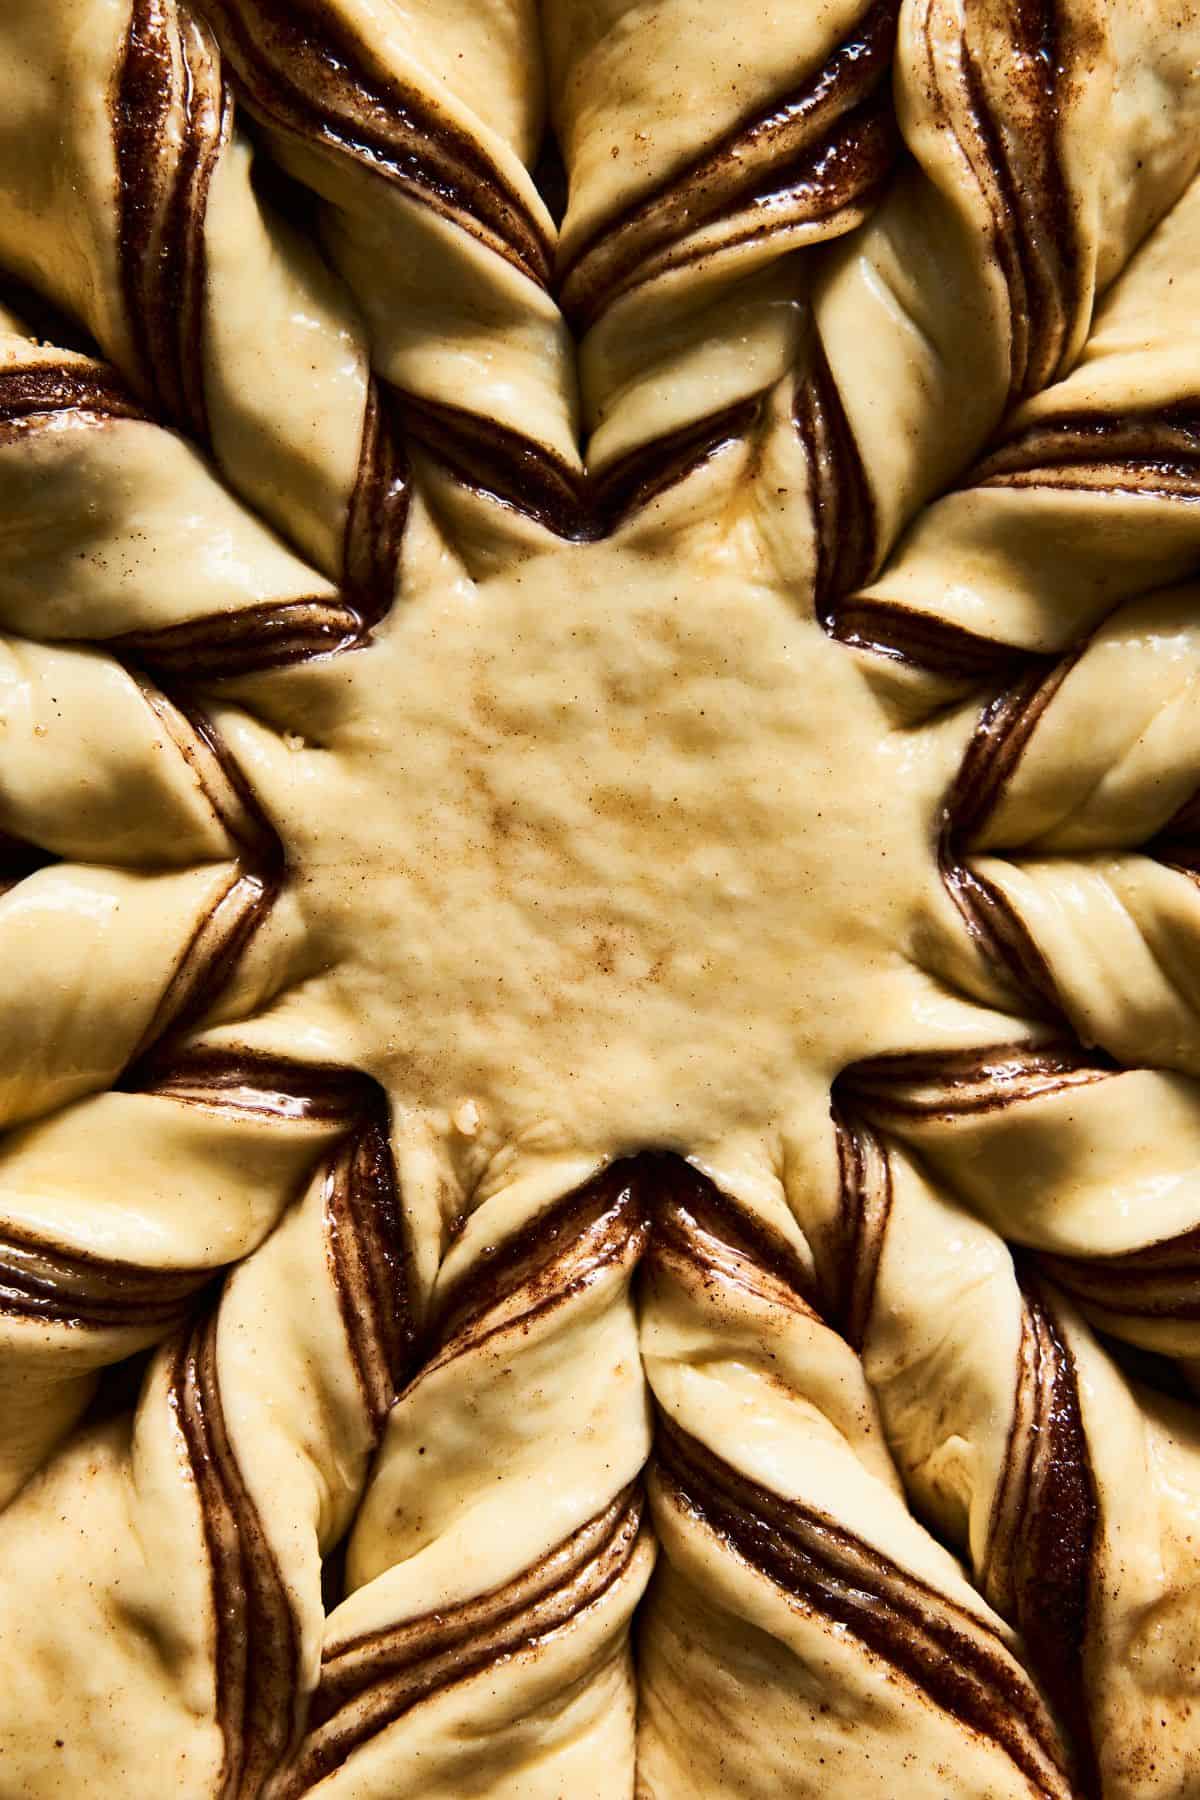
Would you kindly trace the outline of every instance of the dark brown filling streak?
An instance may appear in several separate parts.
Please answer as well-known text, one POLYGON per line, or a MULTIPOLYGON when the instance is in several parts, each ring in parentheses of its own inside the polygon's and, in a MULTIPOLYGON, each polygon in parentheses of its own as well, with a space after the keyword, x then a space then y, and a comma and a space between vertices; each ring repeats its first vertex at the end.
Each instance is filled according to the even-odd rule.
POLYGON ((1075 1256, 1044 1253, 1038 1256, 1038 1265, 1052 1281, 1082 1303, 1132 1318, 1190 1321, 1200 1320, 1200 1226, 1175 1236, 1128 1251, 1096 1256, 1075 1256))
POLYGON ((970 934, 986 960, 1019 992, 1023 1004, 1035 1018, 1057 1021, 1065 1019, 1065 1010, 1048 964, 1038 945, 1003 893, 984 876, 962 864, 943 863, 943 880, 970 934))
POLYGON ((372 378, 368 389, 357 474, 348 509, 343 548, 343 588, 357 615, 360 641, 387 614, 396 596, 402 541, 411 499, 411 480, 407 456, 403 448, 401 403, 394 390, 372 378))
POLYGON ((814 600, 817 618, 828 633, 836 634, 835 607, 841 596, 866 581, 876 555, 876 515, 868 477, 838 389, 819 340, 814 339, 808 371, 793 398, 793 423, 806 449, 809 472, 809 495, 816 535, 817 564, 814 600))
POLYGON ((1083 641, 1048 670, 1039 658, 1017 683, 985 705, 945 806, 938 859, 944 883, 970 934, 987 960, 1013 984, 1036 1016, 1061 1021, 1066 1014, 1049 966, 1029 931, 999 888, 965 861, 964 848, 978 835, 995 809, 1037 725, 1085 648, 1083 641))
MULTIPOLYGON (((10 1224, 0 1229, 0 1311, 32 1320, 96 1330, 151 1330, 160 1338, 196 1305, 203 1289, 225 1272, 223 1265, 157 1269, 61 1246, 10 1224)), ((373 1085, 344 1071, 313 1069, 263 1058, 235 1057, 215 1052, 193 1051, 177 1057, 160 1045, 119 1083, 121 1090, 151 1093, 174 1101, 232 1113, 295 1122, 310 1120, 352 1124, 372 1100, 373 1085)))
POLYGON ((143 1055, 168 1036, 176 1041, 203 1017, 228 981, 251 940, 264 923, 283 885, 285 866, 283 846, 234 759, 230 756, 208 717, 176 699, 171 703, 181 712, 220 769, 241 805, 236 819, 225 813, 222 820, 241 853, 235 877, 197 924, 159 1004, 147 1041, 140 1047, 126 1079, 136 1081, 143 1055))
POLYGON ((948 799, 944 831, 948 843, 967 845, 980 833, 997 806, 1037 726, 1085 648, 1083 642, 1048 669, 1042 659, 1027 670, 1021 680, 991 701, 983 710, 948 799))
POLYGON ((410 1371, 415 1343, 411 1255, 399 1203, 398 1187, 388 1134, 386 1106, 381 1097, 357 1131, 345 1141, 327 1177, 325 1210, 327 1254, 354 1368, 373 1429, 378 1433, 400 1385, 410 1371))
POLYGON ((206 266, 204 222, 211 175, 231 130, 232 99, 222 80, 216 45, 207 29, 166 0, 134 0, 112 108, 120 216, 118 245, 126 312, 146 383, 172 417, 204 440, 208 433, 202 356, 206 266))
POLYGON ((872 1310, 880 1261, 891 1213, 893 1192, 890 1162, 885 1147, 867 1126, 846 1116, 839 1106, 836 1086, 831 1107, 838 1159, 839 1189, 835 1260, 830 1271, 828 1313, 854 1351, 861 1352, 872 1310))
POLYGON ((1006 1109, 1111 1078, 1122 1071, 1102 1053, 1083 1051, 1078 1044, 1064 1041, 1038 1044, 1015 1043, 962 1052, 920 1053, 866 1059, 847 1068, 835 1083, 835 1098, 885 1127, 902 1128, 905 1122, 947 1120, 1006 1109))
POLYGON ((581 1187, 544 1210, 499 1244, 486 1246, 473 1266, 443 1294, 433 1330, 434 1358, 419 1371, 418 1381, 434 1366, 481 1345, 496 1331, 508 1329, 512 1322, 507 1315, 494 1322, 492 1316, 506 1299, 522 1294, 521 1325, 566 1305, 600 1269, 619 1261, 637 1262, 648 1233, 641 1158, 614 1162, 581 1187))
POLYGON ((601 534, 591 526, 584 497, 584 476, 546 447, 495 420, 461 407, 405 392, 396 396, 408 441, 448 471, 461 484, 500 502, 566 540, 585 541, 601 534))
POLYGON ((763 395, 755 393, 662 437, 640 445, 589 478, 592 510, 596 521, 595 536, 611 533, 623 520, 645 506, 730 446, 751 436, 763 415, 763 395))
POLYGON ((705 1175, 674 1153, 642 1152, 637 1159, 651 1227, 645 1263, 652 1269, 675 1259, 699 1269, 705 1285, 715 1292, 720 1282, 734 1282, 762 1293, 765 1277, 769 1285, 768 1298, 802 1312, 813 1313, 817 1296, 809 1268, 784 1236, 732 1200, 705 1175))
POLYGON ((136 1091, 153 1093, 178 1102, 283 1121, 343 1124, 348 1132, 378 1101, 378 1091, 371 1079, 348 1069, 305 1064, 272 1057, 193 1046, 178 1050, 158 1045, 139 1063, 136 1091))
POLYGON ((900 604, 873 600, 853 592, 869 580, 879 554, 877 518, 869 481, 839 390, 819 340, 813 339, 808 370, 793 396, 793 423, 807 451, 810 503, 815 526, 817 559, 814 602, 819 621, 835 642, 921 668, 949 680, 974 682, 999 677, 1027 658, 1021 650, 900 604))
MULTIPOLYGON (((618 292, 635 282, 650 262, 673 264, 670 249, 711 225, 755 209, 798 211, 803 218, 824 219, 869 201, 881 187, 898 152, 898 136, 886 81, 894 49, 897 0, 876 0, 849 41, 795 93, 774 98, 759 114, 736 125, 699 157, 659 182, 633 204, 602 220, 579 246, 560 273, 559 290, 564 312, 577 329, 585 329, 618 292)), ((772 229, 768 223, 748 235, 772 229)))
POLYGON ((354 1751, 420 1703, 500 1661, 537 1648, 542 1641, 602 1598, 626 1572, 640 1540, 642 1501, 632 1487, 538 1563, 501 1588, 455 1606, 358 1638, 326 1658, 312 1710, 309 1733, 297 1756, 274 1790, 280 1800, 296 1800, 347 1761, 354 1751))
POLYGON ((494 421, 460 408, 409 394, 398 396, 407 439, 464 486, 523 515, 567 542, 595 542, 610 534, 625 518, 689 475, 716 454, 750 434, 761 416, 762 396, 757 393, 664 436, 641 445, 595 476, 570 467, 541 445, 494 421))
POLYGON ((1017 647, 972 632, 956 624, 899 603, 874 600, 861 595, 839 600, 833 608, 828 628, 832 638, 845 645, 925 670, 956 683, 974 684, 1002 680, 1027 661, 1027 654, 1017 647))
POLYGON ((102 648, 122 660, 143 665, 163 681, 213 682, 285 666, 348 649, 362 640, 363 619, 355 609, 317 598, 280 604, 265 603, 233 613, 205 615, 173 626, 142 632, 124 633, 105 641, 102 648))
POLYGON ((741 1476, 696 1440, 660 1416, 656 1430, 655 1469, 670 1500, 722 1540, 734 1553, 805 1609, 830 1622, 896 1670, 940 1710, 1005 1753, 1039 1794, 1069 1795, 1062 1748, 1035 1691, 993 1630, 832 1520, 795 1501, 787 1501, 741 1476), (1063 1771, 1062 1784, 1047 1785, 1055 1771, 1063 1771))
POLYGON ((146 1043, 158 1042, 167 1031, 177 1038, 202 1019, 232 975, 253 936, 262 926, 281 888, 278 876, 240 869, 197 924, 162 995, 146 1043))
POLYGON ((182 1319, 200 1290, 217 1273, 212 1269, 157 1269, 56 1246, 8 1224, 0 1232, 0 1312, 30 1320, 97 1330, 151 1328, 159 1335, 182 1319))
POLYGON ((217 1717, 224 1741, 224 1759, 218 1792, 221 1800, 247 1800, 258 1793, 300 1735, 302 1679, 298 1628, 282 1577, 256 1507, 246 1487, 226 1429, 216 1363, 217 1314, 210 1311, 176 1352, 169 1398, 184 1439, 196 1487, 210 1562, 216 1637, 214 1661, 217 1717))
POLYGON ((359 163, 462 226, 544 288, 550 281, 552 250, 541 225, 484 152, 417 89, 371 70, 369 55, 362 41, 326 8, 309 0, 253 0, 252 4, 231 5, 228 0, 202 0, 249 110, 271 127, 359 163))
POLYGON ((1190 397, 1157 409, 1132 409, 1119 414, 1078 412, 1037 423, 987 456, 968 480, 967 486, 1036 487, 1192 501, 1200 495, 1200 403, 1190 397), (1073 479, 1073 472, 1092 475, 1093 479, 1073 479))
POLYGON ((1057 370, 1081 296, 1077 232, 1059 151, 1059 81, 1068 75, 1064 48, 1059 42, 1058 0, 1026 0, 1009 10, 1013 38, 1011 59, 1006 61, 1002 77, 1011 103, 1023 100, 1026 127, 1011 138, 991 112, 983 70, 963 33, 962 73, 969 127, 977 140, 977 157, 962 144, 993 214, 992 246, 1009 291, 1012 344, 1010 395, 1014 399, 1047 386, 1057 370))
POLYGON ((343 579, 340 599, 306 598, 285 602, 269 602, 226 614, 212 614, 150 631, 125 633, 105 641, 103 648, 123 660, 145 666, 162 679, 201 684, 269 670, 363 646, 396 597, 402 541, 411 498, 410 470, 401 439, 398 401, 391 391, 373 379, 368 388, 356 481, 349 500, 343 545, 343 579))
MULTIPOLYGON (((789 171, 822 155, 849 113, 865 116, 865 104, 884 85, 892 60, 899 0, 875 0, 854 34, 797 92, 773 99, 759 114, 736 125, 704 153, 651 188, 636 203, 600 220, 560 272, 559 289, 564 310, 575 326, 585 326, 652 256, 763 195, 786 192, 789 171)), ((831 193, 828 211, 848 202, 831 193)))
POLYGON ((148 415, 108 369, 97 363, 80 364, 12 366, 0 371, 0 444, 14 441, 67 419, 94 429, 114 420, 143 420, 148 415))
POLYGON ((1003 1472, 996 1491, 982 1578, 987 1599, 1022 1632, 1035 1671, 1075 1744, 1083 1794, 1099 1800, 1101 1788, 1087 1705, 1086 1651, 1099 1515, 1098 1495, 1081 1416, 1074 1360, 1051 1309, 1034 1284, 1020 1273, 1023 1307, 1017 1370, 1017 1398, 1003 1472))

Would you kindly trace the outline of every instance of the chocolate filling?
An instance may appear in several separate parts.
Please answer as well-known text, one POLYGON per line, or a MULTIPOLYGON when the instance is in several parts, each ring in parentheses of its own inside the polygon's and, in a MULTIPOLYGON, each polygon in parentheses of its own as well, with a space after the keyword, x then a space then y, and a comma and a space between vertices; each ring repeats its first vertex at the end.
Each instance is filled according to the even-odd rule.
POLYGON ((121 634, 104 642, 104 649, 119 658, 141 664, 162 678, 198 682, 213 682, 334 653, 360 641, 364 622, 358 612, 336 602, 321 599, 301 600, 283 603, 265 603, 233 612, 200 616, 172 626, 121 634))
POLYGON ((409 1249, 403 1227, 386 1119, 376 1108, 358 1132, 342 1148, 329 1174, 326 1190, 326 1220, 328 1255, 352 1358, 369 1415, 378 1431, 409 1368, 414 1344, 411 1301, 412 1283, 409 1249))
POLYGON ((740 1557, 789 1596, 893 1667, 934 1706, 1003 1750, 1038 1793, 1070 1795, 1062 1747, 1033 1687, 1003 1643, 990 1628, 831 1519, 798 1502, 785 1500, 741 1475, 696 1440, 661 1418, 656 1433, 655 1467, 669 1500, 723 1540, 740 1557))
POLYGON ((653 1266, 667 1252, 699 1268, 709 1286, 718 1278, 762 1291, 764 1277, 768 1278, 772 1301, 809 1313, 816 1298, 811 1271, 789 1240, 722 1192, 711 1180, 674 1153, 645 1152, 637 1159, 652 1227, 646 1260, 653 1266))
POLYGON ((1074 1360, 1049 1305, 1030 1282, 1023 1279, 1022 1331, 1018 1355, 1016 1403, 1002 1477, 996 1491, 983 1572, 984 1590, 992 1604, 1020 1628, 1036 1672, 1074 1740, 1086 1794, 1098 1797, 1100 1786, 1087 1703, 1086 1649, 1099 1505, 1080 1409, 1074 1360))
POLYGON ((635 1262, 645 1244, 647 1231, 644 1167, 641 1157, 616 1161, 584 1185, 533 1218, 499 1245, 486 1247, 475 1264, 444 1293, 436 1327, 437 1362, 477 1346, 509 1320, 493 1327, 490 1317, 505 1300, 521 1293, 523 1321, 564 1305, 596 1269, 621 1261, 635 1262))
POLYGON ((815 602, 817 616, 828 632, 834 632, 837 601, 868 578, 876 555, 876 516, 868 477, 834 377, 819 342, 814 341, 807 376, 797 388, 793 403, 793 420, 807 451, 810 501, 816 530, 817 559, 815 602))
POLYGON ((674 431, 635 447, 590 478, 596 536, 613 531, 625 517, 645 506, 730 445, 750 435, 762 417, 763 395, 752 394, 674 431))
POLYGON ((0 371, 0 443, 9 442, 69 415, 87 426, 101 426, 109 421, 146 418, 144 411, 107 367, 96 363, 9 366, 0 371))
POLYGON ((1071 1256, 1046 1253, 1039 1256, 1038 1264, 1054 1282, 1082 1302, 1133 1318, 1152 1319, 1200 1320, 1200 1226, 1179 1234, 1132 1250, 1097 1256, 1071 1256))
POLYGON ((583 473, 560 460, 552 451, 495 420, 448 403, 431 401, 408 391, 398 396, 404 425, 409 441, 429 454, 463 484, 499 500, 564 539, 583 540, 598 535, 587 516, 583 473))
POLYGON ((183 1316, 195 1295, 218 1271, 210 1266, 197 1269, 158 1269, 73 1249, 68 1250, 9 1224, 0 1231, 0 1312, 59 1325, 96 1329, 166 1330, 183 1316))
POLYGON ((1048 487, 1190 500, 1200 495, 1200 403, 1190 398, 1156 409, 1130 409, 1121 413, 1077 412, 1041 421, 990 453, 974 472, 967 485, 998 487, 1048 487))
POLYGON ((311 0, 253 0, 234 6, 227 0, 203 0, 249 110, 273 127, 302 138, 316 147, 352 159, 461 225, 542 286, 549 281, 551 250, 542 225, 480 147, 419 90, 382 71, 357 33, 327 8, 311 0))
POLYGON ((276 1790, 280 1800, 295 1800, 348 1760, 353 1751, 424 1700, 506 1658, 535 1649, 550 1634, 566 1627, 583 1609, 596 1603, 623 1576, 640 1542, 641 1501, 635 1489, 626 1489, 605 1509, 537 1563, 500 1589, 352 1641, 326 1658, 312 1712, 312 1730, 276 1790))
POLYGON ((1065 1011, 1049 965, 1027 928, 999 887, 963 860, 963 848, 980 833, 1000 801, 1039 722, 1083 652, 1083 640, 1048 670, 1040 658, 1013 687, 996 697, 985 708, 961 764, 946 805, 939 855, 942 878, 972 937, 988 960, 1017 987, 1036 1016, 1061 1019, 1065 1011))
POLYGON ((357 475, 348 510, 343 551, 343 585, 357 612, 361 627, 369 627, 385 617, 396 597, 402 540, 411 496, 410 473, 402 445, 399 404, 392 391, 371 379, 365 409, 357 475))
POLYGON ((119 251, 127 315, 145 380, 171 415, 204 439, 208 429, 201 353, 206 282, 204 224, 211 175, 231 129, 231 102, 222 82, 217 48, 206 28, 161 0, 134 0, 113 109, 120 210, 119 251))
POLYGON ((240 871, 232 879, 197 925, 162 996, 143 1045, 147 1049, 169 1031, 177 1037, 202 1018, 232 974, 254 933, 260 928, 278 893, 278 880, 240 871))
POLYGON ((843 1336, 857 1352, 861 1350, 873 1303, 881 1255, 889 1221, 893 1196, 890 1164, 886 1151, 868 1128, 843 1116, 835 1102, 832 1109, 837 1147, 839 1177, 838 1240, 830 1312, 843 1336))
POLYGON ((983 66, 972 48, 969 18, 962 42, 962 78, 966 128, 974 137, 975 155, 963 144, 993 216, 992 247, 1009 290, 1012 339, 1010 391, 1014 398, 1044 388, 1056 372, 1083 296, 1074 211, 1065 181, 1059 143, 1060 91, 1077 73, 1076 64, 1085 60, 1086 46, 1061 42, 1058 0, 1021 0, 1003 13, 1013 43, 1002 73, 1008 108, 1020 113, 1023 129, 1014 134, 991 112, 983 66))
POLYGON ((892 1056, 864 1060, 847 1068, 835 1083, 835 1096, 843 1096, 857 1109, 883 1124, 924 1119, 947 1119, 1004 1109, 1107 1079, 1121 1071, 1103 1054, 1083 1051, 1076 1043, 1056 1042, 1036 1044, 1017 1043, 978 1050, 892 1056))
POLYGON ((246 1486, 226 1429, 217 1370, 217 1314, 211 1313, 199 1323, 175 1355, 170 1399, 185 1442, 198 1497, 211 1568, 214 1619, 217 1717, 224 1741, 224 1759, 219 1790, 220 1800, 259 1792, 299 1733, 302 1686, 299 1631, 283 1579, 256 1506, 246 1486))
POLYGON ((836 600, 826 620, 826 627, 835 641, 926 670, 950 680, 974 683, 1002 678, 1027 659, 1021 648, 972 632, 956 624, 898 603, 879 601, 860 595, 836 600))
POLYGON ((1030 932, 1001 891, 985 877, 965 865, 942 862, 943 880, 971 935, 986 959, 1019 990, 1026 1008, 1037 1018, 1061 1019, 1065 1012, 1050 967, 1030 932))
POLYGON ((160 1048, 147 1056, 141 1065, 138 1091, 151 1092, 178 1101, 250 1116, 351 1125, 366 1114, 378 1095, 370 1079, 347 1069, 306 1064, 247 1053, 195 1047, 173 1052, 160 1048))
POLYGON ((407 394, 400 397, 407 437, 462 484, 511 508, 568 542, 594 542, 613 532, 627 515, 644 506, 729 445, 749 434, 761 415, 761 395, 754 394, 632 450, 595 475, 570 467, 541 445, 496 422, 464 409, 407 394))
POLYGON ((955 845, 967 845, 980 833, 997 806, 1037 726, 1085 648, 1082 643, 1048 669, 1041 659, 1026 671, 1020 680, 986 706, 966 752, 947 803, 946 839, 955 845))
POLYGON ((711 253, 711 246, 689 248, 689 239, 727 220, 743 220, 720 240, 721 251, 778 229, 808 224, 831 230, 839 212, 848 214, 841 229, 848 229, 878 195, 899 151, 899 139, 887 89, 880 93, 892 56, 895 3, 884 0, 872 9, 859 38, 842 47, 827 66, 798 93, 773 100, 759 116, 733 130, 691 164, 669 176, 635 204, 602 221, 575 252, 560 276, 561 305, 575 328, 584 331, 617 296, 638 282, 711 253))

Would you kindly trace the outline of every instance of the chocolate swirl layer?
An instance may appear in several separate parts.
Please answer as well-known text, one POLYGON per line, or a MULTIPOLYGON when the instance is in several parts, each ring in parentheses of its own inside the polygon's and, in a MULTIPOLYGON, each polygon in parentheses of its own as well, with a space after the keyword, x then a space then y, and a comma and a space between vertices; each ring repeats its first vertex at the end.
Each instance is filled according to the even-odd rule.
POLYGON ((672 1501, 722 1539, 739 1556, 805 1608, 832 1621, 964 1727, 998 1744, 1039 1794, 1069 1796, 1073 1790, 1061 1760, 1061 1746, 1039 1699, 1000 1639, 982 1622, 907 1572, 837 1522, 746 1479, 692 1437, 659 1422, 654 1467, 672 1501))
POLYGON ((214 1276, 214 1269, 157 1269, 127 1261, 70 1251, 9 1225, 0 1234, 0 1310, 20 1317, 97 1330, 153 1328, 156 1333, 170 1328, 185 1314, 198 1292, 214 1276))
POLYGON ((972 473, 973 484, 993 488, 1072 490, 1190 500, 1200 495, 1200 411, 1194 397, 1182 397, 1161 408, 1141 408, 1134 404, 1119 411, 1053 415, 1032 425, 993 449, 972 473))
POLYGON ((1120 1253, 1084 1257, 1042 1253, 1038 1262, 1050 1279, 1085 1307, 1126 1319, 1200 1321, 1200 1226, 1120 1253))
POLYGON ((209 184, 231 128, 232 105, 212 35, 200 21, 168 0, 133 0, 113 107, 120 213, 119 252, 127 313, 146 384, 171 416, 205 439, 208 427, 203 364, 203 317, 207 282, 204 226, 209 184))
POLYGON ((832 1283, 836 1288, 831 1311, 847 1341, 860 1351, 874 1300, 880 1258, 892 1203, 891 1167, 883 1146, 869 1129, 842 1116, 835 1101, 833 1115, 837 1147, 839 1186, 837 1230, 838 1244, 832 1283))
POLYGON ((1020 1628, 1035 1669, 1075 1743, 1085 1791, 1099 1791, 1088 1709, 1086 1652, 1094 1568, 1094 1542, 1099 1526, 1099 1499, 1081 1419, 1075 1363, 1050 1306, 1032 1283, 1024 1287, 1015 1407, 1001 1479, 996 1490, 983 1574, 984 1590, 993 1605, 1020 1628))
POLYGON ((1117 1073, 1114 1064, 1067 1041, 1004 1044, 972 1051, 873 1058, 855 1065, 839 1078, 839 1089, 853 1106, 884 1126, 908 1119, 950 1118, 992 1112, 1108 1080, 1117 1073))
POLYGON ((82 360, 60 364, 37 362, 25 367, 10 364, 0 370, 0 442, 16 442, 31 434, 67 423, 98 427, 111 420, 145 418, 144 410, 107 366, 82 360))
POLYGON ((204 1, 246 106, 275 129, 294 134, 334 154, 351 159, 466 230, 542 286, 550 280, 551 248, 542 226, 479 144, 452 123, 420 89, 380 66, 370 46, 330 10, 308 0, 284 5, 275 0, 233 5, 224 0, 204 1))
POLYGON ((343 1644, 326 1656, 312 1709, 310 1731, 276 1789, 281 1800, 296 1800, 343 1765, 356 1748, 437 1693, 516 1655, 536 1653, 543 1640, 564 1628, 586 1608, 594 1607, 626 1571, 644 1538, 641 1497, 635 1489, 625 1489, 606 1508, 530 1568, 499 1589, 343 1644))
POLYGON ((409 1366, 414 1340, 411 1300, 413 1281, 385 1117, 374 1116, 344 1144, 330 1171, 325 1192, 329 1258, 354 1366, 371 1419, 378 1430, 409 1366))
POLYGON ((693 160, 619 212, 603 217, 573 249, 559 276, 560 301, 576 329, 586 329, 613 299, 633 284, 682 267, 713 252, 707 236, 693 247, 688 240, 729 220, 732 229, 720 235, 722 252, 788 226, 829 221, 840 212, 851 213, 851 223, 878 193, 895 157, 897 140, 886 83, 894 44, 897 0, 875 0, 846 42, 797 91, 774 98, 759 114, 738 124, 693 160))
POLYGON ((216 1639, 214 1649, 217 1718, 226 1748, 219 1789, 220 1800, 234 1800, 259 1792, 298 1731, 300 1694, 299 1641, 291 1600, 276 1556, 246 1485, 226 1427, 216 1361, 217 1313, 210 1313, 176 1351, 170 1400, 184 1440, 201 1511, 210 1562, 216 1639))
POLYGON ((1011 328, 1011 395, 1039 390, 1052 378, 1076 328, 1079 306, 1086 296, 1075 211, 1065 174, 1061 132, 1069 113, 1071 90, 1098 46, 1060 0, 1035 0, 1022 5, 985 4, 957 17, 938 0, 928 0, 923 8, 931 85, 942 88, 946 122, 982 194, 992 222, 991 248, 1008 287, 1011 328), (951 58, 944 77, 936 61, 952 45, 951 58), (1008 60, 1001 71, 992 60, 1002 46, 1008 60))

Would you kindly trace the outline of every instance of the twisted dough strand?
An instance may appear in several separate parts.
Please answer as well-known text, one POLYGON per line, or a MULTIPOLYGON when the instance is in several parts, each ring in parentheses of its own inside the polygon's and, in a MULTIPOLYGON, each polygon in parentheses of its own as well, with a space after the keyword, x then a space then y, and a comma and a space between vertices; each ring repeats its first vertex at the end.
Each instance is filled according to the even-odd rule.
MULTIPOLYGON (((1193 1412, 1125 1379, 1066 1299, 1032 1272, 1018 1273, 1000 1239, 941 1192, 943 1163, 936 1162, 934 1187, 889 1134, 921 1141, 919 1132, 887 1104, 892 1089, 903 1106, 906 1088, 868 1075, 862 1098, 887 1121, 888 1135, 870 1153, 887 1161, 890 1198, 869 1310, 862 1323, 863 1358, 893 1452, 917 1507, 942 1532, 965 1549, 985 1595, 1020 1628, 1035 1669, 1079 1750, 1082 1790, 1137 1794, 1152 1767, 1166 1792, 1180 1792, 1193 1756, 1192 1706, 1182 1667, 1155 1654, 1149 1617, 1180 1618, 1192 1603, 1198 1568, 1184 1498, 1200 1448, 1193 1412), (933 1372, 942 1398, 935 1411, 921 1400, 933 1372)), ((976 1103, 1020 1112, 1022 1105, 995 1081, 976 1103)), ((1048 1058, 1028 1073, 1044 1092, 1053 1092, 1048 1058)), ((829 1241, 831 1265, 855 1247, 846 1235, 829 1241)), ((1083 1072, 1064 1069, 1058 1077, 1079 1092, 1083 1072)))

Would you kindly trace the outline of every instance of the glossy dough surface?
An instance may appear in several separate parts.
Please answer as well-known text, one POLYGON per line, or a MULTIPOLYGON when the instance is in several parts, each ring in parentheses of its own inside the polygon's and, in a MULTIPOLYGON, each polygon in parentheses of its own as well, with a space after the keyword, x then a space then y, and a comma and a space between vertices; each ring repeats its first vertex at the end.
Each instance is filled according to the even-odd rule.
POLYGON ((1185 0, 585 0, 7 0, 0 17, 0 1792, 1 1800, 322 1800, 770 1797, 822 1800, 1185 1800, 1200 1789, 1200 966, 1200 11, 1185 0))

